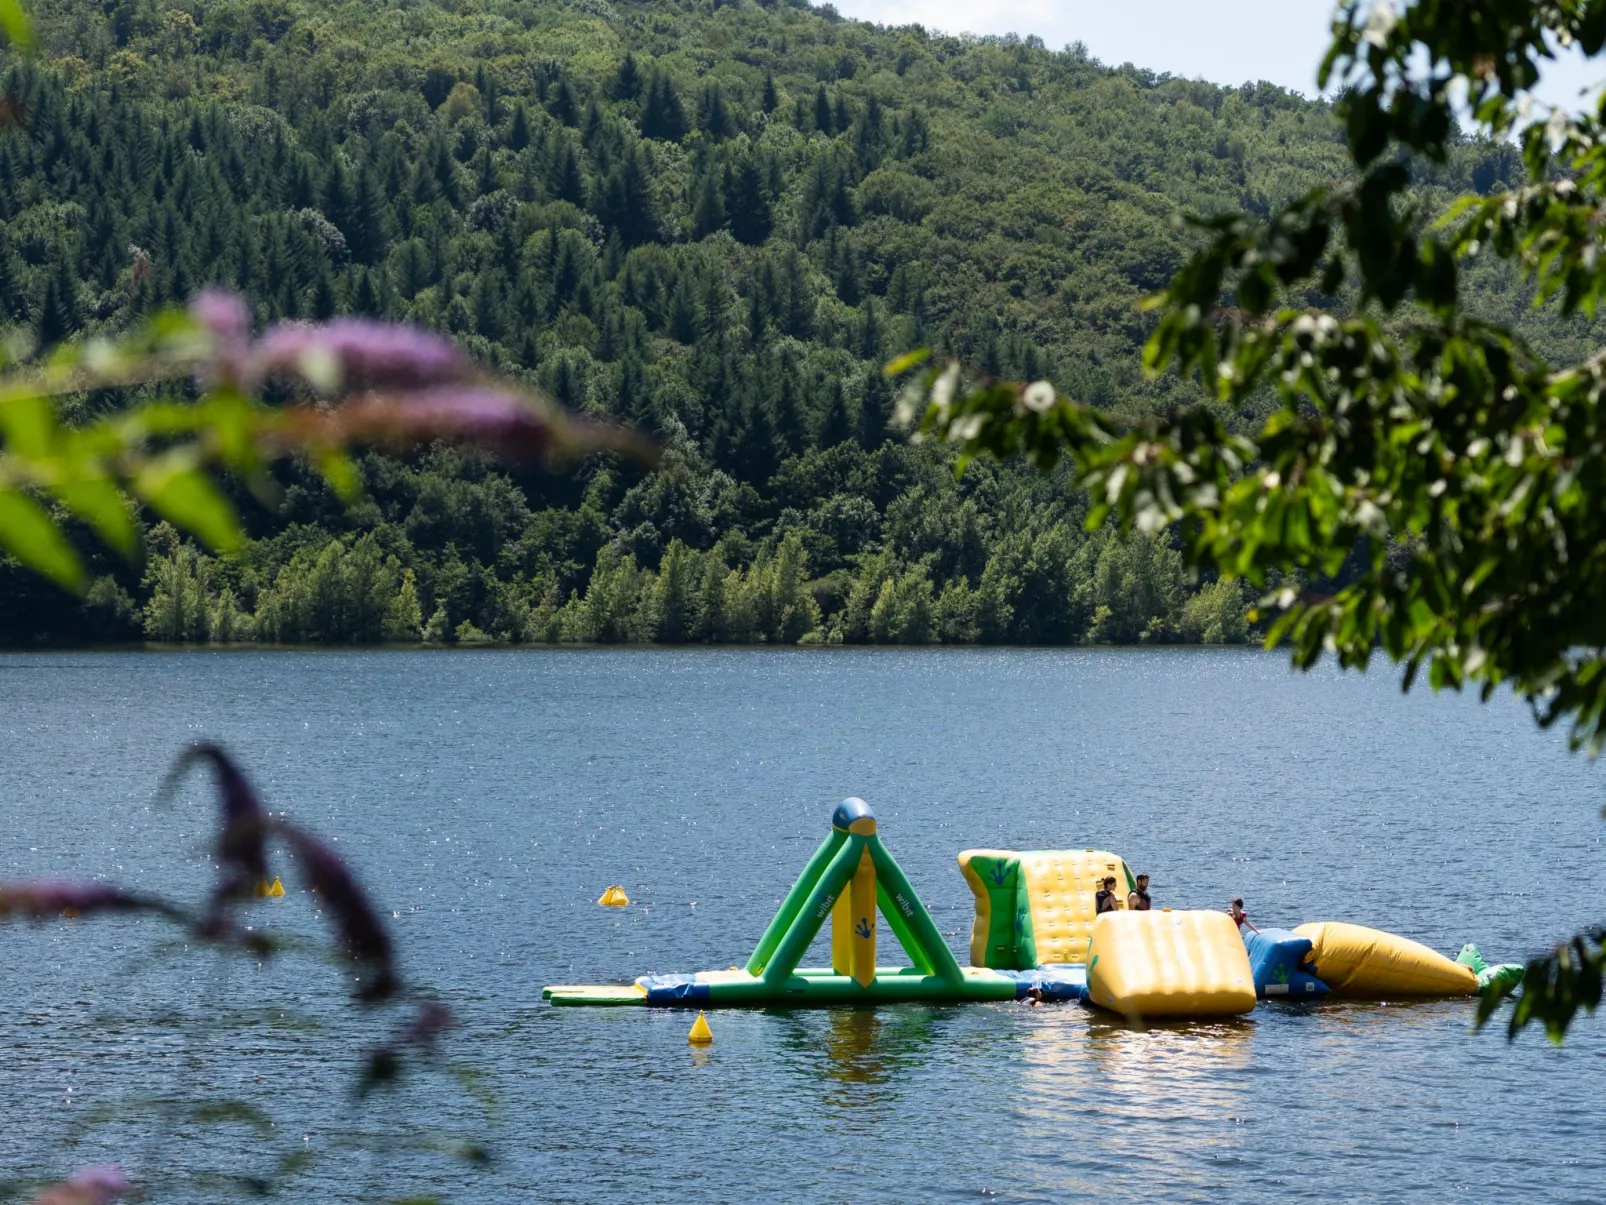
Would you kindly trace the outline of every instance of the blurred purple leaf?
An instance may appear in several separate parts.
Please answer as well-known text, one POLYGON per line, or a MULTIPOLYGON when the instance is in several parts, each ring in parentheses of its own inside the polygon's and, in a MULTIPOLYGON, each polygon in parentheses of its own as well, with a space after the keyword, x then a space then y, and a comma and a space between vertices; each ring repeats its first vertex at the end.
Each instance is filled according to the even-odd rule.
POLYGON ((277 826, 298 860, 304 884, 319 895, 322 904, 334 917, 345 956, 363 972, 355 996, 365 1002, 377 1002, 394 996, 400 985, 395 971, 392 944, 382 920, 342 859, 317 838, 283 822, 277 826))
POLYGON ((252 898, 257 884, 267 877, 268 866, 265 841, 270 822, 257 794, 233 760, 218 745, 209 742, 197 744, 181 755, 164 783, 162 793, 167 794, 190 767, 203 761, 212 767, 218 789, 220 816, 216 850, 219 862, 219 879, 213 894, 212 908, 202 930, 215 934, 224 927, 224 915, 230 902, 252 898))
POLYGON ((103 912, 153 911, 176 916, 176 910, 157 900, 128 892, 110 885, 86 881, 52 880, 0 883, 0 918, 18 915, 34 919, 55 917, 69 911, 81 917, 103 912))
POLYGON ((525 460, 573 458, 597 451, 612 450, 650 464, 658 455, 652 443, 630 430, 574 416, 554 405, 490 385, 463 383, 403 392, 372 392, 360 394, 335 407, 302 407, 292 415, 290 431, 307 442, 323 441, 338 445, 368 443, 408 448, 438 440, 483 447, 506 459, 525 460))

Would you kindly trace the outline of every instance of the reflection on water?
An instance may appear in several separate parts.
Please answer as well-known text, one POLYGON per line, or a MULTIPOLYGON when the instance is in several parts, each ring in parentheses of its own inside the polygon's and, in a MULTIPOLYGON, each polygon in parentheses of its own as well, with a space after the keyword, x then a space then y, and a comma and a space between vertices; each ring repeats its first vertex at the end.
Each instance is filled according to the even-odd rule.
MULTIPOLYGON (((189 960, 128 966, 138 943, 121 923, 0 931, 0 1178, 46 1172, 66 1125, 111 1115, 71 1158, 127 1158, 175 1173, 230 1164, 242 1135, 194 1125, 175 1144, 139 1100, 186 1084, 259 1103, 292 1142, 327 1156, 288 1199, 340 1203, 413 1196, 481 1203, 948 1201, 1415 1202, 1518 1184, 1537 1199, 1595 1202, 1606 1179, 1606 1106, 1593 1089, 1606 1048, 1606 1020, 1584 1021, 1564 1049, 1470 1030, 1470 1003, 1263 1005, 1247 1023, 1133 1027, 1073 1005, 900 1006, 869 1010, 711 1012, 712 1046, 687 1048, 688 1013, 550 1008, 540 1002, 543 982, 622 982, 644 972, 724 967, 743 960, 826 829, 831 805, 850 793, 874 804, 883 838, 958 951, 963 951, 973 903, 953 860, 962 847, 1108 847, 1154 873, 1165 906, 1214 906, 1242 894, 1258 924, 1353 918, 1453 951, 1473 939, 1494 959, 1523 957, 1596 916, 1606 889, 1599 765, 1572 758, 1517 707, 1400 693, 1387 677, 1290 676, 1280 658, 1244 651, 552 651, 382 654, 244 652, 72 657, 93 672, 58 672, 50 656, 6 657, 0 722, 0 875, 115 876, 154 891, 204 892, 208 817, 196 796, 158 814, 150 802, 175 750, 202 736, 226 741, 261 780, 270 805, 342 841, 382 900, 410 973, 444 993, 463 1022, 450 1041, 498 1098, 491 1168, 332 1156, 333 1135, 353 1124, 344 1085, 357 1044, 327 969, 237 968, 235 1005, 303 1017, 313 1031, 251 1020, 193 1046, 167 1016, 191 1016, 208 987, 189 960), (1542 891, 1517 898, 1496 850, 1548 870, 1542 891), (614 911, 594 903, 607 884, 622 883, 636 905, 614 911)), ((456 1133, 481 1124, 470 1106, 432 1092, 400 1099, 393 1112, 456 1133)), ((162 1205, 214 1205, 215 1191, 168 1192, 162 1205)))

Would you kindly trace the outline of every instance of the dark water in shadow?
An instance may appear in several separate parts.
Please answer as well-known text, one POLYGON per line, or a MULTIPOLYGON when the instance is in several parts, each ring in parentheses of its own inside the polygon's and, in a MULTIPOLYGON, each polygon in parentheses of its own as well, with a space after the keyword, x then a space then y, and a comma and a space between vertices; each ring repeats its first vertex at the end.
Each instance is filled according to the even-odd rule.
MULTIPOLYGON (((546 1008, 539 987, 741 963, 845 794, 872 802, 884 837, 958 951, 964 951, 972 903, 953 859, 964 846, 1109 847, 1154 876, 1158 904, 1220 908, 1236 892, 1263 924, 1342 918, 1402 932, 1448 952, 1473 939, 1493 958, 1519 958, 1605 913, 1600 768, 1570 755, 1513 703, 1401 694, 1390 676, 1292 675, 1278 656, 1242 651, 532 651, 527 652, 54 654, 0 657, 0 877, 92 875, 199 896, 210 815, 198 784, 167 811, 152 807, 156 783, 187 741, 220 738, 239 754, 270 800, 347 849, 393 918, 410 974, 444 993, 465 1023, 452 1048, 482 1073, 496 1112, 442 1078, 427 1078, 359 1112, 345 1091, 361 1038, 330 969, 296 960, 260 967, 199 953, 141 960, 157 930, 137 921, 0 928, 0 1181, 114 1157, 170 1201, 230 1198, 203 1170, 259 1171, 286 1149, 318 1157, 287 1198, 365 1202, 436 1191, 462 1201, 1220 1200, 1441 1200, 1507 1191, 1556 1202, 1601 1200, 1605 1021, 1584 1023, 1564 1048, 1469 1032, 1470 1003, 1261 1008, 1246 1022, 1130 1030, 1074 1006, 901 1007, 870 1011, 714 1013, 714 1047, 690 1052, 685 1014, 546 1008), (175 1100, 242 1099, 261 1106, 272 1128, 175 1120, 175 1100), (495 1160, 486 1171, 403 1144, 470 1134, 488 1139, 495 1160), (621 913, 593 903, 615 881, 635 902, 621 913), (230 1025, 200 1027, 197 1019, 227 1008, 230 1025)), ((298 892, 261 913, 279 929, 308 925, 308 899, 298 892)))

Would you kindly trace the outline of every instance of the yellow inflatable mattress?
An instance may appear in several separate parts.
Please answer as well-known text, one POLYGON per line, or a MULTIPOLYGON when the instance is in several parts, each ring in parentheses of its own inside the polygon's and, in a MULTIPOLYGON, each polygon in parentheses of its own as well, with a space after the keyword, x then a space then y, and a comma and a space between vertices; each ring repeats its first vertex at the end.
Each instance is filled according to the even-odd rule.
POLYGON ((1092 926, 1087 973, 1089 999, 1095 1004, 1131 1017, 1211 1017, 1241 1015, 1253 1010, 1257 999, 1249 958, 1233 921, 1221 911, 1162 911, 1109 913, 1099 916, 1092 926))
POLYGON ((1428 947, 1404 937, 1354 924, 1330 921, 1309 923, 1297 927, 1293 932, 1312 941, 1305 967, 1335 994, 1356 997, 1475 994, 1478 990, 1477 973, 1428 947))

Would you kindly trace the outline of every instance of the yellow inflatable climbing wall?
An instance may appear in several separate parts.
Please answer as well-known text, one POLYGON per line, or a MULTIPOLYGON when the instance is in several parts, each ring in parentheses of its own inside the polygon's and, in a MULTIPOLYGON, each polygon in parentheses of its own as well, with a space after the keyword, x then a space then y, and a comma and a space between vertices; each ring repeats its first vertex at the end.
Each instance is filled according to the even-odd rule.
POLYGON ((1124 909, 1127 894, 1135 884, 1125 860, 1107 851, 1087 849, 1050 851, 966 850, 958 856, 959 865, 977 900, 969 953, 973 966, 1024 970, 1044 965, 1084 963, 1095 916, 1096 894, 1104 877, 1116 877, 1117 908, 1124 909))

